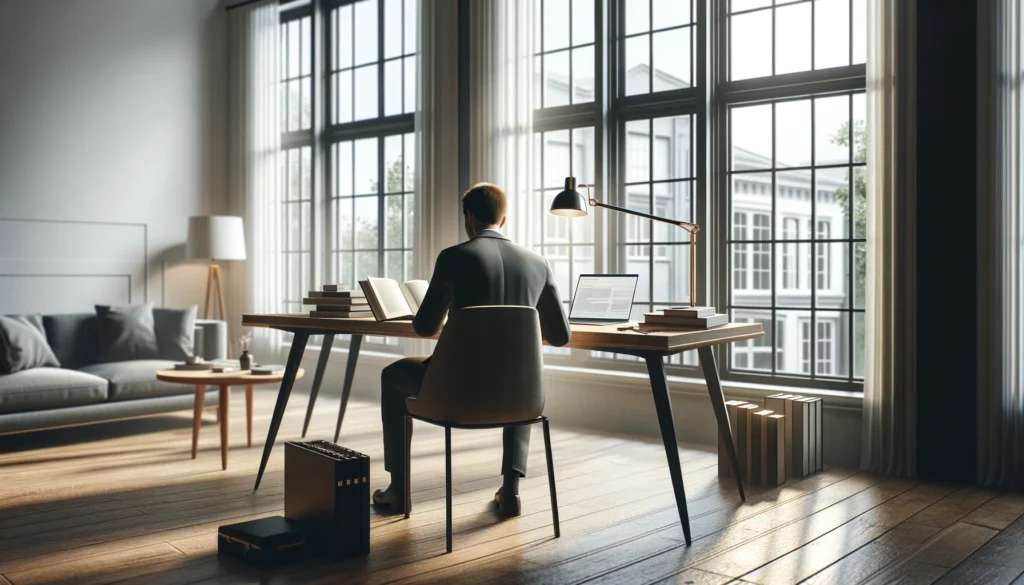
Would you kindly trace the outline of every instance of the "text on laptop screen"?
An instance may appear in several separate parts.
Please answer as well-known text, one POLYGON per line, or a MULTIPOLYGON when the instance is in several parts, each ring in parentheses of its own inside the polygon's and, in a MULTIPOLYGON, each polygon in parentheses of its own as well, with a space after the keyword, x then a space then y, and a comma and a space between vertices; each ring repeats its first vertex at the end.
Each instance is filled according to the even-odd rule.
POLYGON ((611 320, 615 319, 628 320, 630 315, 631 306, 637 281, 637 275, 609 276, 598 275, 594 276, 580 276, 570 314, 570 319, 584 319, 611 320))

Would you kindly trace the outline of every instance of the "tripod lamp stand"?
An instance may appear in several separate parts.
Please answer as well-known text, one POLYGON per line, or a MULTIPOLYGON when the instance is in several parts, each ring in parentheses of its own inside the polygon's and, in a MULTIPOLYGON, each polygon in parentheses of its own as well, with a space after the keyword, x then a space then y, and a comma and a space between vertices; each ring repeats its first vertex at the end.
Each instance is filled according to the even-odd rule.
POLYGON ((186 247, 186 257, 190 259, 206 259, 210 261, 207 280, 204 319, 210 319, 213 296, 217 297, 221 319, 227 320, 220 268, 217 261, 246 260, 246 252, 242 218, 234 216, 194 216, 189 219, 186 247))

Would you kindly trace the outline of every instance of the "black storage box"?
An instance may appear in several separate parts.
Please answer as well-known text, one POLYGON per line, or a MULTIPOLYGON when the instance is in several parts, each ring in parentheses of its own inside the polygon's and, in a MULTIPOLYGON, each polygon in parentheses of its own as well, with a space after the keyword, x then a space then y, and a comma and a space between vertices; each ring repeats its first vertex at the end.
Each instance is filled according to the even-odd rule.
POLYGON ((368 554, 370 545, 369 528, 369 515, 370 497, 369 486, 370 460, 368 456, 326 441, 287 442, 285 446, 285 516, 308 523, 316 528, 317 553, 336 558, 341 558, 368 554))
POLYGON ((240 559, 248 563, 263 567, 272 567, 308 557, 313 549, 312 534, 309 526, 304 523, 287 519, 281 515, 218 527, 218 553, 240 559))

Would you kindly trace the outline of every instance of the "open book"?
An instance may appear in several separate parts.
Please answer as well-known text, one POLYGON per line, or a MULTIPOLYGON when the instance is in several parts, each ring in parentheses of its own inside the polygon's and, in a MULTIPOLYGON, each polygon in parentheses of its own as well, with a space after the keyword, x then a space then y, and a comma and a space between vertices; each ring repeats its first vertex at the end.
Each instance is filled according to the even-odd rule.
POLYGON ((428 282, 424 280, 413 280, 400 284, 393 279, 368 277, 367 280, 359 282, 376 320, 380 321, 410 319, 414 317, 426 293, 428 286, 428 282))

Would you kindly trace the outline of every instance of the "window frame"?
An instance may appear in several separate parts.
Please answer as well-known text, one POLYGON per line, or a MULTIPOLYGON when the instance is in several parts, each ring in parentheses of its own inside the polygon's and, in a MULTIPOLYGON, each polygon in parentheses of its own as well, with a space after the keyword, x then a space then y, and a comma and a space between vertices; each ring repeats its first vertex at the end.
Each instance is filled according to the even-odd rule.
MULTIPOLYGON (((594 23, 593 45, 594 79, 593 101, 546 107, 536 106, 533 133, 594 128, 594 198, 618 205, 626 204, 625 181, 629 122, 677 116, 691 116, 692 163, 691 198, 694 222, 704 227, 698 240, 696 303, 718 306, 722 313, 730 306, 733 262, 727 242, 731 236, 729 107, 864 92, 867 84, 864 64, 729 81, 729 22, 727 0, 691 0, 690 34, 691 50, 691 86, 655 92, 652 80, 649 93, 626 95, 625 18, 627 0, 593 0, 594 23)), ((310 252, 309 274, 315 283, 335 276, 334 235, 337 228, 330 207, 334 198, 332 168, 328 161, 334 145, 342 141, 372 138, 378 139, 378 266, 385 271, 385 137, 414 132, 415 113, 386 116, 385 61, 406 58, 404 41, 399 55, 385 58, 385 2, 378 0, 377 118, 335 124, 329 113, 333 111, 332 10, 359 0, 318 0, 293 8, 282 7, 281 20, 312 15, 312 129, 282 134, 282 149, 310 145, 313 149, 310 223, 315 233, 310 252)), ((733 370, 727 347, 718 348, 723 380, 861 392, 862 382, 854 379, 854 347, 850 344, 846 379, 781 374, 777 356, 769 374, 733 370)), ((594 209, 594 270, 615 273, 626 266, 627 217, 594 209)), ((776 300, 779 263, 777 197, 773 173, 769 242, 771 306, 757 308, 771 313, 772 335, 763 343, 777 352, 781 329, 776 300)), ((550 355, 553 362, 598 369, 642 369, 642 363, 632 363, 633 358, 613 359, 573 349, 568 355, 550 355)), ((863 313, 854 298, 856 276, 850 275, 848 307, 839 314, 849 317, 850 329, 846 334, 855 339, 856 313, 863 313)), ((671 374, 697 376, 696 359, 667 364, 671 374)), ((800 288, 803 248, 793 241, 794 288, 800 288)), ((744 250, 746 283, 753 288, 753 245, 744 250)), ((811 289, 811 331, 816 333, 814 300, 818 275, 812 274, 806 288, 811 289)), ((570 65, 569 92, 575 88, 571 42, 566 49, 570 65)), ((652 24, 647 32, 652 53, 655 31, 663 30, 652 24)), ((857 241, 852 212, 847 240, 857 241)), ((649 159, 655 158, 654 137, 648 136, 649 159)), ((815 341, 810 344, 812 370, 816 369, 815 341)), ((841 322, 834 331, 833 341, 845 333, 841 322)), ((645 257, 651 267, 659 260, 656 253, 645 257)), ((747 233, 753 231, 753 212, 748 214, 747 233)), ((848 245, 851 271, 856 246, 848 245)), ((811 242, 813 265, 806 267, 812 272, 818 258, 811 242)), ((852 155, 848 166, 854 176, 857 168, 852 155)), ((394 344, 373 348, 395 352, 394 344)), ((812 183, 812 209, 818 185, 812 183)), ((541 100, 545 91, 541 68, 541 100)), ((801 352, 799 344, 786 349, 801 352)), ((575 3, 569 2, 570 20, 575 3)), ((648 66, 656 65, 652 54, 648 66)), ((801 337, 798 323, 795 338, 801 337)))
MULTIPOLYGON (((404 152, 406 135, 415 132, 415 111, 391 115, 386 116, 386 98, 385 63, 389 61, 403 62, 410 55, 405 52, 405 36, 403 27, 402 47, 399 56, 385 57, 385 0, 377 0, 377 59, 372 62, 377 68, 377 114, 376 118, 356 119, 354 102, 352 120, 338 123, 328 112, 334 112, 334 93, 333 75, 344 69, 336 66, 332 42, 335 36, 333 11, 344 6, 353 6, 362 0, 319 0, 323 34, 320 44, 322 57, 321 76, 323 80, 323 128, 320 133, 319 142, 324 163, 321 175, 324 187, 319 207, 324 217, 318 268, 324 279, 339 282, 340 276, 336 260, 337 253, 357 253, 354 240, 352 250, 343 250, 337 245, 338 221, 335 212, 335 201, 341 198, 335 192, 336 172, 333 161, 335 149, 340 143, 351 141, 355 155, 355 141, 374 138, 377 142, 377 191, 374 195, 377 203, 377 265, 379 274, 386 273, 386 230, 387 176, 385 142, 388 137, 400 136, 403 147, 403 164, 408 164, 404 152)), ((374 336, 365 336, 363 350, 391 353, 401 352, 414 341, 374 336)), ((340 347, 347 347, 350 335, 337 335, 334 343, 340 347)), ((349 70, 354 71, 371 63, 355 64, 354 59, 349 70)), ((402 71, 402 99, 404 105, 406 77, 402 71)), ((402 17, 404 22, 406 16, 403 3, 402 17)), ((414 187, 411 192, 414 197, 418 195, 414 187)), ((353 281, 360 277, 353 273, 353 281)), ((353 213, 352 222, 355 226, 355 217, 353 213)), ((419 59, 418 52, 412 58, 419 59)))
MULTIPOLYGON (((626 151, 629 146, 628 122, 647 120, 653 129, 653 119, 691 115, 690 129, 692 177, 678 182, 690 184, 694 222, 703 225, 707 222, 708 144, 706 69, 707 9, 705 0, 691 0, 691 22, 675 27, 652 27, 646 32, 652 40, 655 32, 689 26, 691 47, 691 86, 655 92, 652 79, 649 93, 625 95, 625 28, 626 3, 634 0, 592 0, 594 5, 594 101, 564 105, 534 108, 533 134, 590 127, 594 129, 594 176, 593 195, 597 200, 626 207, 626 151)), ((594 268, 598 272, 616 273, 626 271, 630 216, 592 208, 591 213, 596 214, 594 225, 594 268)), ((545 355, 550 363, 596 369, 621 369, 641 371, 644 363, 635 357, 578 350, 567 352, 550 352, 545 355)), ((699 238, 697 259, 697 302, 706 304, 708 286, 706 257, 711 240, 699 238)), ((700 376, 695 351, 670 357, 666 364, 674 375, 700 376)), ((651 245, 643 244, 649 251, 643 258, 648 264, 652 291, 655 263, 666 260, 653 252, 661 242, 651 245)), ((646 135, 649 168, 655 155, 652 136, 646 135)), ((564 301, 567 312, 575 291, 570 291, 564 301)), ((651 300, 633 304, 656 305, 670 302, 651 300)), ((689 243, 672 244, 687 252, 689 243)), ((653 1, 647 0, 649 10, 653 11, 653 1)))
MULTIPOLYGON (((710 83, 715 89, 710 99, 712 115, 712 138, 710 199, 714 208, 712 221, 715 241, 711 265, 712 297, 722 312, 732 307, 730 238, 731 232, 731 139, 729 113, 731 107, 776 103, 792 100, 856 94, 866 92, 866 64, 853 64, 825 69, 815 69, 812 55, 812 70, 731 81, 728 74, 731 61, 729 7, 728 0, 708 0, 716 12, 711 24, 716 42, 714 59, 708 63, 710 83)), ((809 345, 811 374, 783 373, 776 367, 768 374, 734 368, 728 347, 719 348, 720 375, 723 380, 759 384, 835 390, 859 393, 863 391, 863 380, 855 378, 853 343, 849 343, 846 376, 819 376, 816 371, 816 336, 809 345)), ((772 174, 771 199, 772 268, 771 305, 750 308, 772 313, 772 322, 779 323, 777 295, 781 289, 776 281, 781 254, 776 253, 779 244, 787 244, 779 236, 775 166, 773 155, 772 169, 763 171, 772 174)), ((864 314, 863 307, 857 308, 854 296, 856 243, 865 241, 854 232, 854 214, 852 202, 846 241, 850 242, 848 253, 851 273, 847 283, 848 307, 839 311, 848 320, 850 341, 856 341, 857 313, 864 314)), ((816 274, 810 276, 810 331, 815 332, 819 309, 816 305, 816 274)), ((849 161, 846 166, 851 170, 849 181, 852 188, 858 167, 853 155, 854 141, 851 136, 849 161)), ((811 269, 817 264, 813 230, 809 235, 811 269)), ((813 211, 817 196, 817 185, 811 181, 811 206, 813 211)), ((812 48, 814 36, 814 0, 800 0, 812 4, 812 48)), ((851 63, 854 55, 854 37, 849 35, 851 63)), ((769 347, 777 347, 774 329, 769 347)), ((793 241, 797 257, 801 256, 800 245, 793 241)), ((773 28, 772 34, 773 72, 775 47, 773 28)), ((840 334, 843 328, 837 325, 833 333, 840 334)), ((801 334, 800 316, 796 331, 801 334)), ((797 348, 802 352, 802 337, 797 348)), ((855 3, 850 1, 851 16, 855 3)), ((814 117, 812 109, 811 122, 813 129, 814 117)), ((773 136, 775 131, 773 107, 773 136)))

